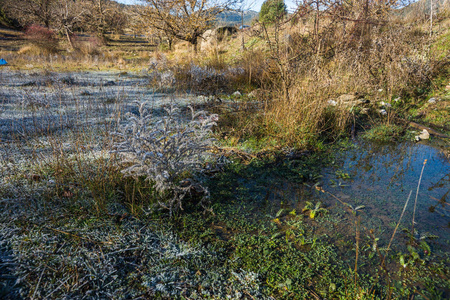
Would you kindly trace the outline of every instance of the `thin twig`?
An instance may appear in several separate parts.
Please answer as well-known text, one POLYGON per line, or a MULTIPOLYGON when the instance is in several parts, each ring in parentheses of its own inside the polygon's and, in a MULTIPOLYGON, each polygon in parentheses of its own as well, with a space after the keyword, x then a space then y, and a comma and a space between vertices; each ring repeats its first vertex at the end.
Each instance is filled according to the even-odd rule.
MULTIPOLYGON (((401 220, 403 216, 409 201, 412 193, 412 190, 411 190, 407 199, 407 201, 406 201, 402 212, 392 235, 387 248, 386 251, 387 253, 390 249, 390 247, 395 236, 397 230, 400 224, 401 220)), ((383 265, 385 260, 386 259, 383 259, 383 265)))
POLYGON ((74 275, 69 276, 66 280, 65 280, 55 289, 47 295, 46 296, 47 299, 55 292, 61 288, 67 281, 71 279, 74 275))
POLYGON ((106 256, 108 256, 116 254, 123 252, 130 251, 138 250, 142 250, 142 247, 135 247, 133 248, 123 249, 109 253, 106 254, 106 256))
POLYGON ((356 292, 357 284, 357 270, 358 264, 359 250, 359 246, 360 234, 359 229, 360 219, 360 215, 359 217, 358 215, 357 220, 355 220, 356 230, 356 254, 354 272, 354 284, 355 290, 356 292))
POLYGON ((45 267, 44 267, 40 277, 37 284, 32 297, 31 298, 31 299, 35 299, 35 296, 39 286, 45 270, 45 267))
POLYGON ((415 200, 413 213, 412 222, 412 227, 411 234, 414 235, 414 227, 415 219, 416 207, 418 196, 419 191, 424 169, 427 162, 427 159, 425 159, 423 163, 423 165, 419 179, 417 187, 415 200))

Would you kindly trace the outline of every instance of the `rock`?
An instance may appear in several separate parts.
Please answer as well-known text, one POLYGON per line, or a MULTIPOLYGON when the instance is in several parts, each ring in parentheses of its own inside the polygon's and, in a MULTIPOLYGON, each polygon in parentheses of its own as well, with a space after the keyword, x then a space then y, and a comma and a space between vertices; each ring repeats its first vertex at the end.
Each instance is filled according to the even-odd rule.
POLYGON ((233 93, 232 96, 236 97, 240 97, 243 95, 238 91, 237 91, 233 93))
POLYGON ((256 89, 252 91, 248 94, 248 97, 255 98, 259 98, 261 97, 261 93, 262 93, 261 89, 256 89))
POLYGON ((433 97, 429 99, 428 102, 428 103, 433 104, 437 102, 436 98, 433 97))
POLYGON ((381 115, 387 115, 387 111, 384 109, 380 109, 379 112, 381 115))
POLYGON ((447 90, 450 90, 450 85, 448 85, 444 88, 447 90))
POLYGON ((392 101, 397 102, 401 100, 401 98, 399 97, 397 98, 396 98, 392 101))
POLYGON ((430 136, 429 132, 425 129, 423 129, 421 133, 417 136, 415 136, 415 140, 418 141, 422 140, 426 140, 430 138, 430 136))
POLYGON ((347 108, 349 108, 370 102, 370 101, 358 96, 357 94, 344 94, 337 97, 339 98, 333 99, 329 99, 327 102, 329 106, 341 106, 347 108))
POLYGON ((337 102, 334 100, 330 99, 330 101, 329 99, 327 103, 331 106, 337 106, 337 102))
POLYGON ((202 37, 200 45, 200 50, 203 51, 210 51, 216 46, 217 42, 217 34, 216 30, 208 29, 210 30, 205 31, 202 37))
POLYGON ((429 133, 426 129, 422 129, 424 130, 420 133, 419 138, 422 140, 429 139, 430 137, 430 135, 429 133))
POLYGON ((391 108, 393 106, 389 103, 387 103, 383 101, 381 101, 380 104, 380 106, 387 108, 391 108))

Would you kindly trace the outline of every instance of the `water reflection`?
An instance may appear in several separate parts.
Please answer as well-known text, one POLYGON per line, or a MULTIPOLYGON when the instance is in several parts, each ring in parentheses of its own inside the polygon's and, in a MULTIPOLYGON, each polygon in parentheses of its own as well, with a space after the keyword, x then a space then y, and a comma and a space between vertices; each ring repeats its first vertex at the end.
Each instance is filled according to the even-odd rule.
MULTIPOLYGON (((448 199, 450 192, 450 164, 446 156, 441 154, 440 150, 427 145, 419 144, 376 145, 368 143, 359 143, 350 149, 341 153, 333 167, 328 168, 325 172, 323 180, 323 188, 353 206, 358 205, 364 205, 363 225, 369 228, 391 228, 397 222, 409 193, 411 190, 413 195, 403 218, 401 227, 410 227, 413 213, 413 205, 421 171, 425 160, 427 160, 422 179, 417 199, 417 207, 415 219, 415 227, 420 232, 426 232, 439 236, 440 244, 447 244, 450 240, 449 226, 450 216, 450 208, 448 204, 448 199)), ((329 205, 338 209, 343 205, 338 203, 332 198, 322 194, 321 198, 329 205)))

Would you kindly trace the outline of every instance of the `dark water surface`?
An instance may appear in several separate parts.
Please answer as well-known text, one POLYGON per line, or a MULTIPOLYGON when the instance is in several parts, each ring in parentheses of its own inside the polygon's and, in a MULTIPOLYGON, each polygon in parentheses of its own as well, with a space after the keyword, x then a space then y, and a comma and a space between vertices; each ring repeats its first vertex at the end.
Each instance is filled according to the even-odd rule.
MULTIPOLYGON (((450 204, 450 160, 445 154, 445 148, 434 147, 424 144, 405 143, 389 145, 376 145, 372 143, 358 143, 339 154, 332 167, 326 169, 321 180, 323 189, 353 207, 366 206, 358 212, 361 216, 361 225, 369 229, 373 229, 386 238, 390 237, 396 224, 399 219, 410 191, 413 191, 399 228, 399 232, 403 228, 411 229, 417 189, 421 172, 426 160, 418 195, 415 219, 416 238, 428 234, 439 236, 435 243, 440 250, 446 251, 450 250, 450 204)), ((347 207, 328 194, 321 194, 321 198, 330 209, 334 208, 338 211, 347 207)))

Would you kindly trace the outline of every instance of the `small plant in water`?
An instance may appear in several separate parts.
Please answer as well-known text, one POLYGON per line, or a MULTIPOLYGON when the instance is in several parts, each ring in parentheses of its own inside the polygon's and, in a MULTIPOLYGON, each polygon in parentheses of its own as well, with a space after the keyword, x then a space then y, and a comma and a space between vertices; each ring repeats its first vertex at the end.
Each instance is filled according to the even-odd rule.
POLYGON ((195 112, 191 106, 191 121, 184 121, 177 107, 171 106, 165 109, 167 115, 155 122, 147 107, 147 102, 140 103, 136 102, 139 108, 139 115, 127 114, 128 123, 120 128, 118 132, 113 133, 120 139, 114 145, 115 153, 123 153, 123 162, 129 166, 122 171, 125 175, 137 177, 143 176, 148 180, 153 182, 160 195, 159 204, 164 208, 168 209, 171 213, 178 208, 182 209, 182 201, 186 194, 192 190, 203 195, 201 205, 209 197, 208 189, 189 177, 194 173, 202 169, 202 165, 210 155, 207 151, 212 144, 211 131, 212 127, 216 125, 218 118, 216 114, 210 115, 206 111, 195 112))
POLYGON ((353 207, 352 205, 347 203, 348 207, 350 208, 352 213, 355 215, 357 215, 357 212, 365 208, 365 206, 363 205, 353 207))
POLYGON ((340 181, 340 179, 337 183, 335 180, 331 179, 330 182, 332 187, 334 188, 339 187, 344 188, 342 187, 347 187, 350 185, 347 185, 340 181))
POLYGON ((431 251, 429 244, 425 241, 429 240, 433 240, 438 238, 438 236, 427 233, 423 233, 421 234, 415 229, 413 233, 409 229, 405 228, 402 230, 408 238, 409 240, 409 244, 408 248, 411 253, 411 250, 423 250, 424 254, 429 255, 430 255, 431 251))
POLYGON ((313 202, 306 201, 306 204, 302 211, 302 212, 306 212, 309 211, 309 215, 311 219, 315 219, 315 217, 319 215, 327 212, 327 209, 321 207, 321 203, 320 201, 315 204, 311 203, 313 202))
POLYGON ((338 178, 345 179, 349 179, 351 178, 350 174, 347 173, 341 170, 337 170, 335 173, 337 177, 338 178))

